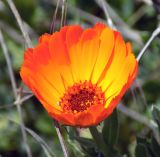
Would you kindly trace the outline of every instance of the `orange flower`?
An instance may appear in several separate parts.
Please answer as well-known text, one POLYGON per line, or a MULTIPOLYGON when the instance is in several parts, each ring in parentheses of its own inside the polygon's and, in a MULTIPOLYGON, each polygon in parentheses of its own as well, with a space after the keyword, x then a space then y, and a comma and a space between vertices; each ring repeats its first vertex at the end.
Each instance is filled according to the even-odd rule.
POLYGON ((45 34, 40 37, 37 47, 27 49, 24 56, 24 62, 21 69, 20 74, 24 83, 28 86, 43 105, 51 117, 65 125, 85 127, 96 125, 109 116, 113 111, 126 91, 131 85, 135 78, 137 73, 138 65, 136 60, 132 52, 130 43, 125 43, 120 33, 111 29, 103 24, 97 23, 94 27, 84 30, 79 25, 65 26, 60 31, 52 34, 45 34))

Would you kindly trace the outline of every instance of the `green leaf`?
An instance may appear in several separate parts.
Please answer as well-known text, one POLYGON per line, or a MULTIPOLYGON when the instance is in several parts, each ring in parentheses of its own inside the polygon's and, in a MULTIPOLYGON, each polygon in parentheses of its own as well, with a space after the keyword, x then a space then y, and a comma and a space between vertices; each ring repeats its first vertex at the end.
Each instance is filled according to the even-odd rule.
POLYGON ((114 110, 111 116, 107 118, 104 122, 104 126, 102 130, 102 133, 105 143, 112 147, 113 146, 116 144, 118 137, 119 132, 119 128, 118 117, 117 110, 114 110))
POLYGON ((137 142, 138 144, 149 145, 149 143, 147 139, 147 138, 139 136, 137 138, 137 142))
POLYGON ((77 136, 76 131, 77 130, 73 127, 67 127, 67 129, 68 135, 71 141, 76 140, 74 141, 78 142, 81 147, 81 150, 82 148, 84 155, 85 153, 87 157, 99 156, 96 154, 100 153, 98 150, 98 149, 96 145, 93 140, 88 138, 77 136))
POLYGON ((147 147, 143 144, 137 144, 135 152, 136 157, 151 157, 148 152, 147 147))
POLYGON ((80 144, 82 149, 83 149, 85 154, 88 154, 86 155, 92 157, 95 156, 99 156, 97 154, 101 153, 99 152, 96 145, 93 140, 87 138, 81 137, 76 136, 75 138, 79 143, 80 144))
POLYGON ((154 153, 156 157, 159 157, 160 153, 160 146, 155 138, 152 136, 151 145, 152 150, 154 153))
POLYGON ((75 137, 75 138, 81 145, 92 148, 95 148, 96 146, 93 140, 87 138, 81 137, 77 137, 79 136, 75 137))

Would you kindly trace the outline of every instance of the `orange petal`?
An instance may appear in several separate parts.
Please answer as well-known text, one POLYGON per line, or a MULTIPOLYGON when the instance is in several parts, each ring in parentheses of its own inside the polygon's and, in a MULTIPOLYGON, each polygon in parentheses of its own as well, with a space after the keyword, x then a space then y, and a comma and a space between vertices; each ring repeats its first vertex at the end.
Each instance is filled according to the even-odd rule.
POLYGON ((36 73, 25 67, 24 67, 22 68, 21 69, 20 74, 24 82, 33 92, 38 99, 42 102, 46 102, 46 104, 48 104, 52 107, 58 110, 61 110, 61 107, 56 103, 58 102, 60 98, 60 94, 57 92, 55 88, 48 83, 49 82, 45 80, 45 78, 36 72, 36 73))
MULTIPOLYGON (((113 98, 114 97, 119 94, 123 87, 128 81, 128 78, 132 75, 135 70, 136 66, 137 63, 135 58, 132 53, 128 53, 128 51, 126 48, 126 46, 120 34, 117 37, 115 45, 114 54, 113 60, 112 61, 108 69, 104 78, 99 85, 102 86, 103 91, 106 91, 106 95, 105 93, 106 99, 109 98, 109 99, 106 104, 106 108, 108 106, 110 102, 113 98)), ((131 78, 132 80, 135 78, 131 78)))
POLYGON ((75 69, 77 72, 78 78, 77 82, 82 81, 89 80, 97 57, 97 53, 99 46, 99 41, 97 33, 92 29, 86 29, 82 34, 79 42, 74 46, 70 49, 70 54, 74 56, 73 53, 76 53, 76 58, 74 58, 70 61, 75 63, 73 69, 75 69))
POLYGON ((38 42, 40 43, 47 42, 48 43, 51 35, 47 33, 43 34, 39 39, 38 42))
POLYGON ((107 27, 105 24, 101 23, 96 23, 93 28, 96 30, 99 35, 100 35, 103 30, 107 27))
POLYGON ((102 73, 106 72, 107 69, 106 68, 109 62, 112 55, 113 50, 114 46, 114 32, 109 28, 105 28, 102 32, 100 38, 100 44, 98 54, 97 61, 96 61, 92 77, 91 81, 93 82, 91 83, 96 83, 103 78, 104 74, 102 73))
POLYGON ((74 115, 70 113, 65 113, 61 112, 63 113, 50 112, 49 113, 51 117, 59 122, 63 125, 75 126, 75 124, 74 115))
POLYGON ((62 37, 62 34, 59 32, 57 32, 53 34, 50 39, 49 44, 49 51, 51 55, 53 62, 57 63, 59 65, 65 65, 70 64, 70 62, 66 47, 66 46, 62 37))
MULTIPOLYGON (((59 75, 58 79, 60 80, 59 85, 60 83, 64 85, 64 88, 70 86, 74 83, 72 70, 70 64, 71 66, 71 64, 68 52, 66 45, 66 34, 69 28, 67 27, 63 27, 63 29, 59 32, 57 32, 51 36, 51 38, 49 42, 49 51, 51 55, 51 64, 52 69, 48 69, 48 72, 53 69, 57 71, 59 74, 59 75)), ((58 83, 56 80, 55 84, 57 87, 57 83, 58 83)), ((53 78, 52 78, 53 80, 55 79, 53 78)), ((51 73, 50 75, 52 75, 51 73)))
POLYGON ((78 126, 83 127, 87 127, 91 125, 94 125, 93 118, 92 114, 90 112, 86 111, 82 112, 78 114, 75 115, 75 125, 78 126))

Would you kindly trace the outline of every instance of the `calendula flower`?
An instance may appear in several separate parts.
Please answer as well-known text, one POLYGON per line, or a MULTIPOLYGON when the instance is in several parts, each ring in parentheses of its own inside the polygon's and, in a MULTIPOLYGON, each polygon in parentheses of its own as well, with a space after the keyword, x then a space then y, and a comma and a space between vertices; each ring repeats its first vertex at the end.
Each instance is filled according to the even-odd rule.
POLYGON ((47 111, 51 117, 65 125, 85 127, 96 125, 109 116, 113 111, 126 91, 131 85, 135 78, 137 73, 138 65, 136 60, 132 52, 130 43, 125 43, 121 35, 118 31, 113 30, 105 25, 97 22, 94 27, 84 30, 78 25, 65 26, 58 32, 51 34, 45 34, 40 37, 36 47, 27 49, 24 56, 24 62, 21 68, 20 73, 23 81, 32 91, 47 111))

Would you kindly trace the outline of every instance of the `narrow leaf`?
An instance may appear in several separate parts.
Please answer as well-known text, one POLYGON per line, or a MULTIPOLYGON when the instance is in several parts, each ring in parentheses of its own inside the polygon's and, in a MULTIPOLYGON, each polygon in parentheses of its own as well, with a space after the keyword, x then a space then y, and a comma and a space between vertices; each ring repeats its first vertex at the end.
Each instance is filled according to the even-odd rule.
POLYGON ((106 144, 110 145, 111 147, 115 145, 117 141, 118 137, 119 130, 118 117, 117 110, 114 110, 114 111, 111 116, 107 118, 104 122, 104 126, 102 132, 103 137, 106 144))
POLYGON ((147 147, 143 144, 137 144, 137 146, 135 152, 135 156, 138 157, 150 157, 150 156, 148 152, 147 147))

